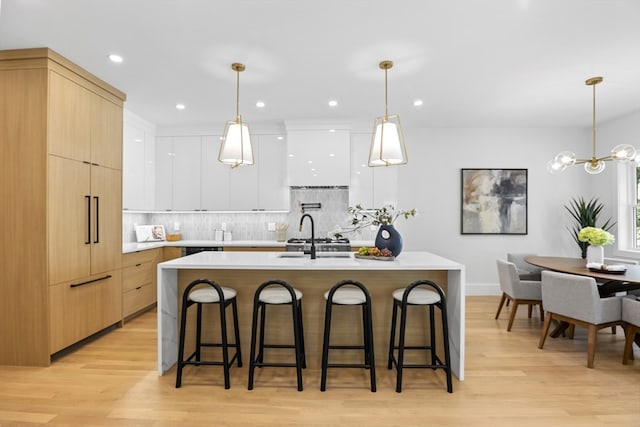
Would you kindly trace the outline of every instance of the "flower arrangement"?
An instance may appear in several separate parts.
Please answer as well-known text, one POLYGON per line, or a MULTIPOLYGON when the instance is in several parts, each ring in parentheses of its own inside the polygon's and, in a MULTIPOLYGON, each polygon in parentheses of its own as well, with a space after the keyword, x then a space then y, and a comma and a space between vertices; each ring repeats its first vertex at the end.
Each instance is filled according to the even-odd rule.
POLYGON ((608 245, 614 243, 615 237, 610 233, 606 231, 601 228, 591 227, 584 227, 579 231, 578 236, 579 241, 587 243, 595 246, 608 245))
POLYGON ((366 227, 384 225, 392 225, 399 217, 403 217, 406 219, 416 216, 417 212, 415 208, 408 210, 398 210, 392 205, 385 205, 380 208, 374 209, 365 209, 361 205, 357 205, 354 207, 348 207, 348 213, 352 215, 351 226, 348 230, 339 230, 333 234, 337 237, 342 237, 342 233, 349 232, 353 232, 366 227))

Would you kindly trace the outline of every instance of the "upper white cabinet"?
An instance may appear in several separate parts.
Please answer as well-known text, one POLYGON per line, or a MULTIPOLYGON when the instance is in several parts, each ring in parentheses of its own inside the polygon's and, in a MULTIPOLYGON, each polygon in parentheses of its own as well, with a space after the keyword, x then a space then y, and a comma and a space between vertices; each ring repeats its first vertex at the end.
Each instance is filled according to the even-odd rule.
POLYGON ((233 210, 243 211, 254 210, 289 210, 289 193, 286 178, 286 143, 273 135, 253 135, 252 141, 256 163, 252 166, 242 166, 232 168, 217 161, 220 140, 220 136, 207 135, 200 136, 156 137, 156 173, 155 210, 210 210, 214 211, 233 210))
POLYGON ((123 138, 123 209, 130 210, 149 210, 154 209, 155 167, 155 126, 130 112, 124 109, 123 138))
POLYGON ((201 209, 206 210, 218 211, 230 209, 230 167, 217 161, 220 143, 220 136, 203 136, 202 141, 201 172, 201 209))
POLYGON ((330 128, 322 129, 293 129, 287 124, 287 156, 288 180, 290 186, 348 186, 350 182, 350 131, 330 128))
POLYGON ((368 167, 369 150, 372 136, 371 133, 351 133, 351 157, 349 199, 349 205, 354 206, 359 204, 365 208, 379 208, 386 204, 391 204, 396 206, 397 202, 398 184, 398 166, 378 167, 368 167))

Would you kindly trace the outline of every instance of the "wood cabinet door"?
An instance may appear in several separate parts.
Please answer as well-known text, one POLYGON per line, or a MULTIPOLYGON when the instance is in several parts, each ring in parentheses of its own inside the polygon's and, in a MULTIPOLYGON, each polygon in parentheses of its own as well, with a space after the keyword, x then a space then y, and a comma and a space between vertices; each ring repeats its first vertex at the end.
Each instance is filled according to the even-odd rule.
POLYGON ((99 166, 91 166, 91 173, 91 274, 98 274, 121 267, 122 251, 121 171, 99 166))
POLYGON ((122 307, 121 302, 121 274, 119 269, 100 276, 90 276, 70 282, 65 282, 50 287, 49 297, 50 309, 50 354, 54 353, 85 338, 94 333, 121 320, 122 307))
POLYGON ((91 162, 103 166, 120 170, 122 169, 122 162, 123 112, 121 107, 97 95, 92 94, 91 99, 91 162))
POLYGON ((89 218, 91 203, 89 183, 90 177, 90 165, 77 161, 54 156, 48 156, 49 169, 48 178, 49 183, 48 202, 48 242, 49 264, 49 284, 54 284, 90 275, 90 261, 91 251, 89 223, 89 218))
POLYGON ((91 92, 53 71, 49 71, 49 104, 48 129, 49 153, 71 159, 82 161, 89 161, 91 155, 90 151, 91 125, 91 92))

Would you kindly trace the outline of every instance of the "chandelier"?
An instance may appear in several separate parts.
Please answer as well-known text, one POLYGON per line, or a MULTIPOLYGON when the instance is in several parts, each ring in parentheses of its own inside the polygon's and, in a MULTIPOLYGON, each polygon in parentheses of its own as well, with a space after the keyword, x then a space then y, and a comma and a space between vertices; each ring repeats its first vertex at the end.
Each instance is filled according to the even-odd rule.
POLYGON ((578 159, 574 153, 569 151, 560 152, 553 160, 549 161, 547 168, 550 173, 555 174, 562 172, 569 166, 576 164, 584 164, 585 171, 590 174, 600 174, 605 168, 605 162, 612 160, 629 161, 635 159, 636 155, 636 150, 633 146, 626 144, 621 144, 614 147, 608 156, 600 157, 596 157, 596 100, 595 91, 596 85, 603 81, 603 77, 593 77, 586 80, 586 85, 592 86, 593 90, 592 136, 592 155, 590 159, 578 159))

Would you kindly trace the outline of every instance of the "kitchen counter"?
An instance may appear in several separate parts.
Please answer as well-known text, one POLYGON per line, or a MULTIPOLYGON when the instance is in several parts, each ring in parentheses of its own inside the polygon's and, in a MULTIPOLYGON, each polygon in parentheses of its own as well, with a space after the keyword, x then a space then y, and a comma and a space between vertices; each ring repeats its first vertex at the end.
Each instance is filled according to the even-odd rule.
MULTIPOLYGON (((320 366, 321 342, 324 308, 323 293, 340 280, 349 279, 361 281, 370 290, 374 307, 374 342, 378 362, 385 367, 392 307, 392 291, 419 279, 430 279, 443 287, 447 296, 452 370, 461 381, 464 377, 464 369, 465 267, 461 264, 428 252, 404 252, 393 261, 383 261, 355 258, 352 252, 337 258, 320 256, 313 261, 307 256, 293 256, 287 252, 203 252, 158 264, 158 370, 161 375, 173 366, 177 359, 177 342, 179 299, 183 289, 192 281, 198 278, 207 277, 219 283, 236 289, 240 315, 240 331, 244 353, 248 356, 253 292, 263 281, 276 278, 287 281, 304 293, 304 307, 303 312, 308 365, 320 366)), ((418 339, 423 339, 424 333, 417 332, 418 339)))
MULTIPOLYGON (((284 248, 287 243, 273 240, 240 240, 226 241, 204 240, 180 240, 178 241, 168 241, 146 242, 139 243, 131 242, 123 244, 123 253, 127 253, 165 247, 254 247, 278 247, 284 248)), ((351 246, 357 248, 361 246, 373 246, 373 241, 352 241, 351 246)))

